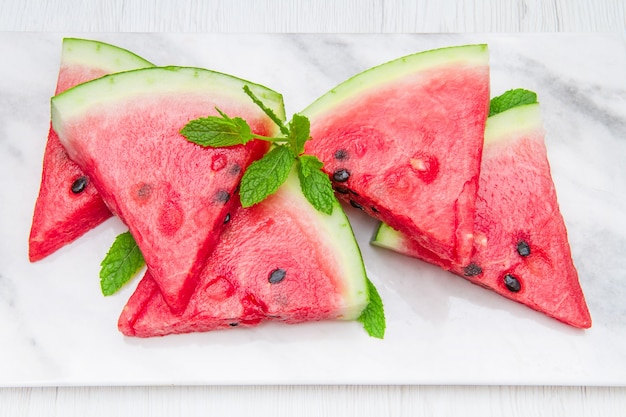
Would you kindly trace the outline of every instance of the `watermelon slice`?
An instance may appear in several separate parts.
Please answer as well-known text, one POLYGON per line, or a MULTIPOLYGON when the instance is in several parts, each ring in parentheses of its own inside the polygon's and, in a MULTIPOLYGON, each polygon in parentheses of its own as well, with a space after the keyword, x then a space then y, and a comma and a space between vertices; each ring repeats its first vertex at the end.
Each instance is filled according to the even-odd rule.
POLYGON ((385 225, 380 226, 372 243, 439 265, 475 283, 575 327, 586 328, 591 327, 591 319, 572 259, 565 226, 558 204, 547 156, 539 104, 531 104, 513 108, 489 118, 487 123, 474 229, 474 254, 470 262, 465 264, 450 264, 424 248, 417 242, 385 225))
POLYGON ((362 259, 348 220, 337 202, 331 216, 317 212, 301 193, 295 169, 278 191, 259 204, 234 212, 214 252, 207 262, 197 287, 185 311, 181 314, 173 314, 166 304, 149 272, 143 278, 121 314, 118 324, 120 331, 127 336, 146 337, 238 327, 254 326, 265 320, 293 323, 316 320, 338 319, 349 320, 358 318, 368 302, 367 280, 362 259))
POLYGON ((324 163, 324 169, 330 176, 339 197, 412 237, 442 258, 458 262, 468 262, 471 254, 473 221, 485 122, 489 106, 489 79, 488 50, 486 45, 471 45, 434 50, 407 56, 368 70, 346 81, 318 99, 301 113, 311 120, 311 139, 304 150, 319 157, 324 163))
POLYGON ((256 134, 271 136, 276 133, 275 123, 242 91, 245 84, 280 117, 284 118, 282 96, 271 90, 228 75, 196 68, 156 67, 109 75, 80 85, 52 98, 52 124, 68 154, 89 176, 109 208, 128 226, 144 257, 151 274, 169 306, 175 311, 182 311, 195 287, 198 275, 206 258, 216 243, 224 222, 236 199, 231 198, 247 165, 267 152, 266 142, 254 140, 243 146, 215 149, 198 146, 186 140, 178 131, 190 120, 217 113, 216 106, 230 116, 244 118, 256 134))
MULTIPOLYGON (((51 126, 43 160, 43 168, 39 193, 35 206, 29 239, 29 260, 34 262, 42 259, 73 241, 108 218, 112 215, 85 174, 68 156, 51 126)), ((62 44, 61 64, 55 94, 58 94, 78 84, 98 78, 106 74, 153 66, 149 62, 126 50, 101 42, 81 39, 65 38, 62 44)))

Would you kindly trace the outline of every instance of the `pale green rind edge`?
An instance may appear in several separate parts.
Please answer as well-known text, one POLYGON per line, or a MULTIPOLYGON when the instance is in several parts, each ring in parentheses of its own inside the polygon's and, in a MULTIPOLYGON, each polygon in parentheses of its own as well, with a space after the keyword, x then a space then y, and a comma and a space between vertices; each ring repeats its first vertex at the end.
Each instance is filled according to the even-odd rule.
POLYGON ((440 48, 408 55, 368 69, 344 81, 320 97, 303 110, 301 114, 313 119, 349 98, 360 94, 364 91, 382 84, 396 80, 408 75, 435 68, 453 65, 462 64, 472 66, 487 66, 489 62, 488 44, 475 44, 440 48))
POLYGON ((398 231, 383 222, 379 222, 379 223, 370 241, 372 245, 387 249, 398 250, 403 239, 403 235, 398 231))
POLYGON ((515 107, 487 118, 485 129, 485 145, 508 139, 511 135, 519 135, 543 129, 543 122, 539 103, 534 103, 515 107))
POLYGON ((343 311, 341 320, 357 320, 370 301, 368 286, 368 280, 362 255, 352 228, 348 218, 339 202, 335 201, 331 215, 324 214, 313 207, 304 196, 300 188, 299 178, 295 169, 292 169, 291 173, 281 187, 295 198, 301 198, 300 209, 309 211, 316 222, 316 232, 329 241, 334 249, 334 253, 338 254, 338 263, 342 269, 338 274, 342 279, 344 290, 342 294, 346 307, 343 311))
POLYGON ((64 38, 62 44, 62 56, 61 61, 62 65, 80 65, 93 68, 99 68, 109 73, 118 72, 139 68, 151 67, 155 65, 132 52, 120 47, 99 41, 77 38, 64 38))
POLYGON ((246 84, 266 105, 272 109, 281 120, 285 120, 285 113, 282 95, 266 87, 229 75, 201 68, 168 66, 144 68, 106 75, 101 78, 81 84, 53 97, 51 101, 52 124, 59 137, 63 137, 63 122, 78 117, 93 108, 97 108, 108 103, 116 103, 136 97, 163 94, 189 94, 196 95, 211 94, 217 92, 231 96, 234 101, 245 103, 252 102, 242 89, 246 84))

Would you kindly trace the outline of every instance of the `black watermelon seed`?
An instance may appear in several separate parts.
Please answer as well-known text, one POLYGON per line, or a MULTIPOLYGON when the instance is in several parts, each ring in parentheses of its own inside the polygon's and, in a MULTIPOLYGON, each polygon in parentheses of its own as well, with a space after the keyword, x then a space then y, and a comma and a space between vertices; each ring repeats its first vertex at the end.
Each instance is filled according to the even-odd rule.
POLYGON ((333 174, 333 178, 336 182, 340 182, 341 183, 345 182, 349 179, 350 175, 349 171, 345 169, 337 169, 333 174))
POLYGON ((343 160, 348 158, 348 153, 346 149, 338 149, 334 154, 334 158, 338 160, 343 160))
POLYGON ((508 290, 512 292, 519 292, 521 289, 521 284, 517 278, 509 274, 508 274, 504 276, 504 283, 508 290))
POLYGON ((230 213, 226 213, 228 214, 226 215, 223 223, 225 224, 229 222, 231 217, 230 213))
POLYGON ((379 211, 376 207, 372 206, 370 208, 372 212, 376 213, 380 212, 379 211))
POLYGON ((344 187, 340 187, 336 186, 335 188, 334 186, 335 191, 341 194, 347 194, 351 191, 350 190, 344 187))
POLYGON ((241 166, 237 164, 232 164, 234 165, 230 166, 228 170, 229 174, 234 175, 238 175, 241 171, 241 166))
POLYGON ((227 191, 223 190, 221 190, 217 192, 216 197, 216 201, 225 203, 226 202, 230 199, 230 195, 227 191))
POLYGON ((88 177, 83 175, 78 178, 73 182, 71 186, 71 190, 74 194, 78 194, 85 190, 86 186, 88 185, 89 179, 88 177))
POLYGON ((482 268, 478 265, 477 264, 472 262, 467 266, 464 269, 464 275, 468 277, 476 276, 482 273, 482 268))
POLYGON ((278 268, 271 272, 268 279, 269 283, 274 284, 281 282, 285 277, 286 276, 286 272, 284 269, 278 268))
POLYGON ((232 322, 228 324, 232 327, 236 327, 240 324, 236 322, 232 322))
POLYGON ((519 255, 523 257, 525 257, 529 256, 531 252, 528 243, 523 240, 519 240, 517 244, 516 248, 519 255))
POLYGON ((357 201, 351 200, 350 199, 350 204, 354 207, 361 210, 364 210, 363 206, 356 202, 357 201))

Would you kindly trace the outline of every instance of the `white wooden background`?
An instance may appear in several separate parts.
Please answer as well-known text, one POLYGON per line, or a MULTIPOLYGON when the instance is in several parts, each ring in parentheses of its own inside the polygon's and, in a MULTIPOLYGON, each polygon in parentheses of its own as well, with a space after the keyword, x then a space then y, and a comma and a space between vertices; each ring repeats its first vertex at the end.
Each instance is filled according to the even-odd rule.
MULTIPOLYGON (((373 32, 616 32, 626 36, 626 0, 282 0, 0 0, 0 31, 143 32, 373 32)), ((458 415, 523 417, 530 416, 626 416, 626 387, 508 387, 444 386, 338 386, 210 387, 98 387, 0 388, 0 416, 193 416, 200 415, 273 416, 353 416, 458 415)))

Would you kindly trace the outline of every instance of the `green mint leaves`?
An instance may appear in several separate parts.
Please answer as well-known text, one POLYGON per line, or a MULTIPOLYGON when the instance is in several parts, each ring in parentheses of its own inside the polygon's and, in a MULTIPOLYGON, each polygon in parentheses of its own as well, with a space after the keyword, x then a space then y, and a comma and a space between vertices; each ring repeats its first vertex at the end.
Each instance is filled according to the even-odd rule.
POLYGON ((332 210, 336 200, 329 177, 325 173, 320 170, 323 164, 317 157, 309 155, 300 155, 299 162, 298 173, 302 191, 308 201, 319 210, 327 214, 332 214, 332 210))
POLYGON ((101 288, 103 295, 107 296, 115 293, 139 271, 145 264, 143 256, 140 250, 130 232, 126 232, 117 236, 113 244, 101 264, 100 277, 101 288))
POLYGON ((245 172, 241 180, 240 193, 241 203, 243 207, 249 207, 261 201, 275 192, 286 179, 295 160, 295 155, 290 148, 283 146, 277 146, 272 149, 262 158, 252 163, 245 172))
POLYGON ((273 193, 283 184, 296 163, 302 191, 307 200, 318 210, 330 215, 336 202, 330 179, 321 169, 323 164, 314 156, 304 154, 305 143, 310 137, 310 121, 304 116, 295 114, 287 126, 245 85, 243 90, 279 128, 282 136, 278 137, 269 137, 253 134, 247 122, 239 117, 231 118, 220 110, 216 109, 221 116, 210 116, 193 120, 183 127, 180 132, 188 140, 201 146, 222 147, 241 145, 253 139, 270 141, 274 145, 264 157, 252 163, 246 170, 241 180, 240 195, 242 207, 249 207, 260 202, 273 193))
POLYGON ((249 125, 243 119, 236 117, 231 119, 226 115, 220 112, 223 117, 213 117, 201 118, 190 121, 180 132, 191 141, 203 146, 222 147, 233 146, 239 144, 244 144, 253 139, 249 125))
POLYGON ((358 319, 358 321, 362 323, 364 328, 368 333, 372 337, 383 339, 385 334, 386 324, 384 309, 382 300, 377 290, 368 278, 367 280, 368 289, 370 297, 369 303, 363 311, 358 319))
POLYGON ((532 104, 537 102, 537 94, 531 91, 523 89, 513 89, 507 91, 501 95, 493 98, 490 103, 489 117, 515 107, 528 104, 532 104))

